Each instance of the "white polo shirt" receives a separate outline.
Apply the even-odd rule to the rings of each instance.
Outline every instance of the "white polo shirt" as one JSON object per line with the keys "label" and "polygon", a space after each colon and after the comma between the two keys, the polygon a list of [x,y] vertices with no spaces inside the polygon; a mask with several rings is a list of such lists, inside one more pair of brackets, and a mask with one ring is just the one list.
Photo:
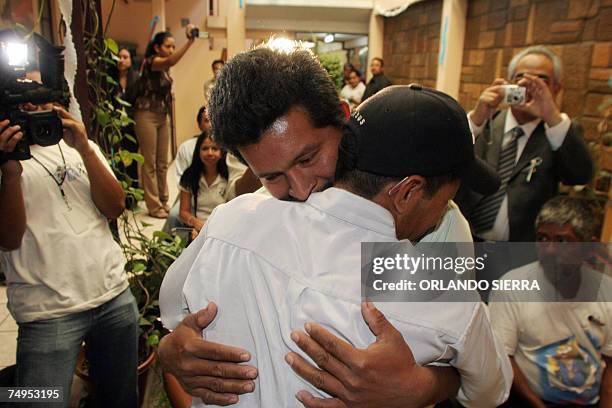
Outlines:
{"label": "white polo shirt", "polygon": [[[200,178],[197,200],[197,207],[194,215],[201,220],[205,222],[216,207],[231,200],[236,197],[235,184],[236,178],[233,179],[232,184],[228,184],[228,180],[219,175],[214,180],[209,186],[204,176]],[[180,192],[186,192],[190,194],[191,206],[193,212],[193,196],[191,191],[187,188],[180,186]]]}
{"label": "white polo shirt", "polygon": [[[179,146],[175,160],[175,170],[177,178],[178,187],[180,190],[180,179],[182,175],[192,162],[193,155],[197,140],[198,134],[184,142]],[[230,153],[227,153],[226,158],[226,162],[228,167],[230,188],[231,187],[235,189],[235,181],[241,177],[247,169],[247,166],[240,162],[235,156]]]}
{"label": "white polo shirt", "polygon": [[[376,340],[361,316],[361,242],[396,242],[393,218],[383,207],[341,189],[331,188],[323,192],[312,194],[306,203],[287,202],[254,194],[239,197],[215,210],[197,240],[197,254],[189,253],[187,265],[179,261],[178,267],[188,267],[188,275],[183,287],[183,297],[190,311],[197,311],[213,300],[220,306],[217,318],[205,331],[208,340],[245,348],[252,353],[252,362],[259,370],[255,392],[241,396],[240,407],[279,407],[300,406],[294,395],[299,389],[307,389],[315,395],[325,395],[295,374],[283,359],[290,350],[304,355],[290,338],[292,330],[301,329],[306,322],[316,321],[356,347],[364,348]],[[512,381],[512,370],[503,348],[494,338],[483,303],[391,303],[376,304],[390,321],[404,336],[419,364],[435,363],[452,365],[459,370],[462,385],[458,397],[465,406],[497,406],[507,397]],[[200,403],[195,399],[194,406],[204,406]]]}

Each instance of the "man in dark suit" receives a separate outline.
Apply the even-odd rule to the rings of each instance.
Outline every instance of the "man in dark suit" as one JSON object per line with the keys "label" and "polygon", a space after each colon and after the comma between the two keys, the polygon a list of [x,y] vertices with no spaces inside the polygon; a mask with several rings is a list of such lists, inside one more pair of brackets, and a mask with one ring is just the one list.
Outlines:
{"label": "man in dark suit", "polygon": [[[569,185],[587,184],[593,175],[593,161],[585,144],[581,126],[559,110],[555,100],[561,89],[561,62],[556,54],[543,46],[534,46],[524,50],[512,59],[508,68],[508,82],[503,79],[496,79],[491,86],[483,91],[475,107],[468,115],[475,139],[475,153],[497,170],[502,182],[499,190],[493,195],[484,196],[463,188],[457,201],[470,223],[474,236],[482,240],[525,242],[535,240],[535,218],[542,205],[549,199],[557,194],[559,181]],[[508,110],[498,111],[502,102],[506,102],[506,85],[511,83],[524,87],[526,91],[524,104],[512,104]]]}
{"label": "man in dark suit", "polygon": [[376,57],[372,59],[370,65],[370,69],[373,76],[372,77],[366,86],[362,99],[362,103],[368,98],[375,94],[386,87],[392,85],[391,81],[384,75],[384,62],[382,58]]}

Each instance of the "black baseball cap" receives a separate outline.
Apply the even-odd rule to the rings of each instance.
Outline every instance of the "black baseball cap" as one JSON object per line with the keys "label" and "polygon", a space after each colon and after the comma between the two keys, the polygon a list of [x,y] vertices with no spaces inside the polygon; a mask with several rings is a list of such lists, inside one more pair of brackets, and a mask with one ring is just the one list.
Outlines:
{"label": "black baseball cap", "polygon": [[499,189],[500,181],[495,170],[475,156],[473,139],[466,113],[456,100],[442,92],[415,84],[391,86],[386,88],[369,98],[354,111],[346,124],[348,132],[345,131],[340,147],[339,159],[345,167],[383,176],[402,178],[411,175],[420,175],[426,177],[440,176],[451,173],[460,177],[463,183],[480,194],[491,195]]}

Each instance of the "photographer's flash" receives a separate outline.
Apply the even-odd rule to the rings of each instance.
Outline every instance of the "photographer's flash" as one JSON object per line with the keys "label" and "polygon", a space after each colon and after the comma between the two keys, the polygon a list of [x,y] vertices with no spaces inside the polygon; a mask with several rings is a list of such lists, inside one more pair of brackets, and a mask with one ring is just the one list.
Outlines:
{"label": "photographer's flash", "polygon": [[6,56],[7,61],[9,66],[16,67],[25,67],[28,63],[28,48],[26,43],[14,42],[3,43],[2,49]]}

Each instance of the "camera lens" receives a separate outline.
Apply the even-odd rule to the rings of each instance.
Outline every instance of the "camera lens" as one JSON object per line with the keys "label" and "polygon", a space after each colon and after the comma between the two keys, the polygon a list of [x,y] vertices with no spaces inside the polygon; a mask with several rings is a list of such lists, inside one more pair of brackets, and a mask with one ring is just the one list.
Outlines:
{"label": "camera lens", "polygon": [[38,144],[45,145],[49,137],[51,132],[49,123],[45,121],[40,121],[38,122],[34,122],[31,126],[32,138],[38,142]]}
{"label": "camera lens", "polygon": [[30,115],[28,122],[28,128],[30,135],[30,143],[42,146],[48,146],[56,144],[61,140],[63,132],[61,122],[59,118],[55,112],[51,111],[52,112],[43,112]]}

